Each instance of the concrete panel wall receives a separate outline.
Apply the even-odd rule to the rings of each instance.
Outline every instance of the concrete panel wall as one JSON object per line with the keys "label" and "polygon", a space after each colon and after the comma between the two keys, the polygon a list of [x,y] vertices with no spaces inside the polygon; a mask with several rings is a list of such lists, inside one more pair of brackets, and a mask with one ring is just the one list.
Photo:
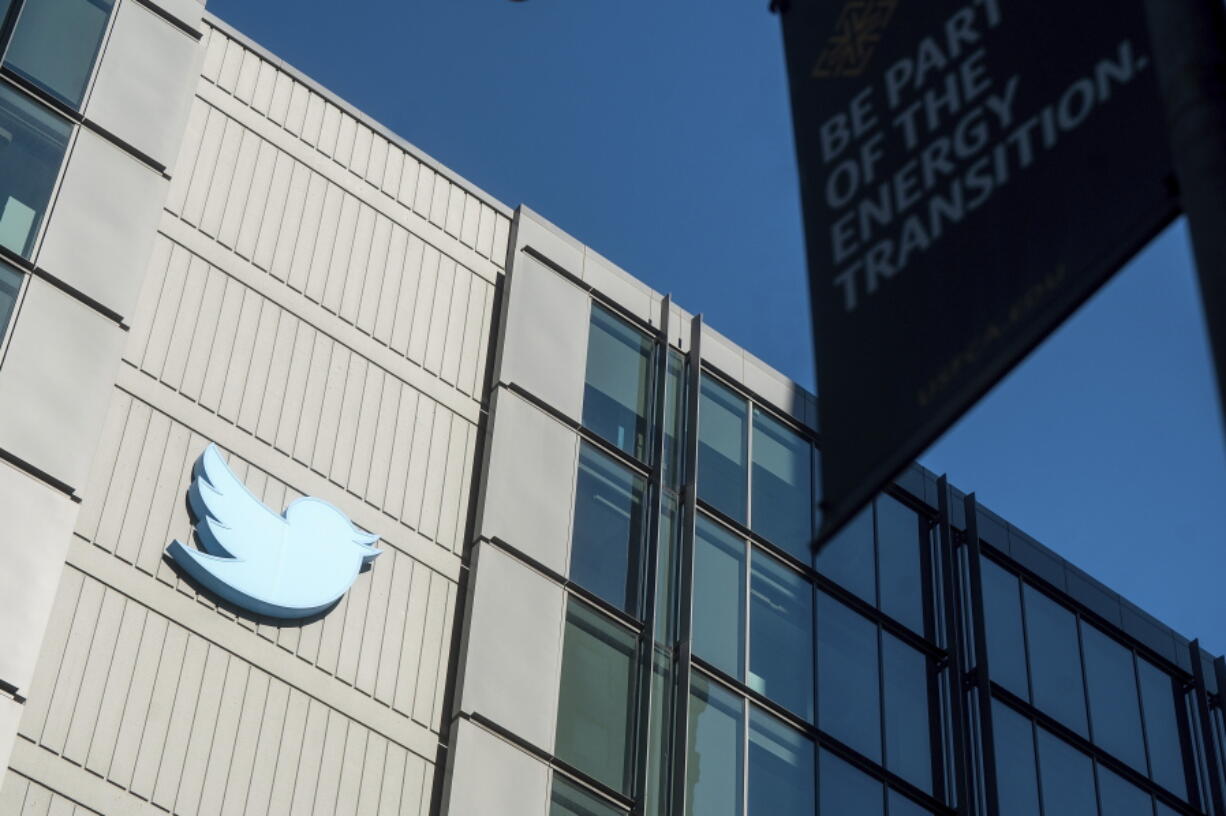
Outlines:
{"label": "concrete panel wall", "polygon": [[446,816],[458,816],[472,814],[497,814],[501,816],[544,816],[548,806],[550,772],[548,766],[535,757],[468,720],[459,720],[453,732],[454,762],[449,766],[442,813]]}
{"label": "concrete panel wall", "polygon": [[91,816],[97,812],[73,801],[11,770],[0,779],[0,812],[12,816]]}

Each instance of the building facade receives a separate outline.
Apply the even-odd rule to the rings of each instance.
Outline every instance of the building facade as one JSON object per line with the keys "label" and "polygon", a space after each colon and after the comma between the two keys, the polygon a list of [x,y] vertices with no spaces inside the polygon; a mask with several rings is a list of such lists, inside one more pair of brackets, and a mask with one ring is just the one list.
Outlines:
{"label": "building facade", "polygon": [[[811,551],[821,442],[814,397],[528,208],[509,209],[205,12],[195,0],[14,0],[1,6],[0,115],[0,315],[6,323],[0,373],[0,544],[7,561],[0,578],[0,814],[409,814],[413,816],[730,816],[982,814],[986,816],[1223,816],[1226,666],[924,469],[914,465],[816,559]],[[189,542],[200,519],[188,496],[202,454],[211,443],[253,496],[277,514],[304,495],[323,499],[380,540],[381,554],[332,609],[295,621],[238,609],[197,584],[164,553],[173,540]]]}

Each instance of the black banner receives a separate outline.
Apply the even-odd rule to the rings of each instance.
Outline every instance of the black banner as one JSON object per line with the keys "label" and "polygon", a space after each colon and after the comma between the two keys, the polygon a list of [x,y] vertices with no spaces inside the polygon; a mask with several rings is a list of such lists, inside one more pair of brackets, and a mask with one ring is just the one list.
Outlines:
{"label": "black banner", "polygon": [[782,13],[805,217],[818,372],[825,538],[839,527],[1178,213],[1162,109],[1140,0],[791,0]]}

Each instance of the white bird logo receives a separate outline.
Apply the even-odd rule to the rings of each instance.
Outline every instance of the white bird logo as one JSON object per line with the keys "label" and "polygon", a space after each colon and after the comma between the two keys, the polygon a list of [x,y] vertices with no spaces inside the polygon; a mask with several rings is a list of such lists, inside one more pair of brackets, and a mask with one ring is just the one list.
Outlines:
{"label": "white bird logo", "polygon": [[291,503],[282,516],[276,514],[255,497],[229,469],[213,444],[209,445],[196,462],[188,500],[196,517],[195,530],[204,552],[187,546],[175,539],[166,553],[198,583],[237,606],[256,613],[277,618],[303,618],[330,607],[349,589],[363,565],[371,562],[382,551],[370,546],[380,539],[355,527],[345,514],[323,500],[306,496]]}

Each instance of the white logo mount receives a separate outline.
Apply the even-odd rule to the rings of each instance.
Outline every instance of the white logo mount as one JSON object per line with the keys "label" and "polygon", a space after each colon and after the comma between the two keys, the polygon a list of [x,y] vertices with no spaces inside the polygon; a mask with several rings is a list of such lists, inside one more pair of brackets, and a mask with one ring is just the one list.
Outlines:
{"label": "white logo mount", "polygon": [[308,497],[294,500],[280,516],[261,503],[232,473],[212,443],[197,460],[188,499],[196,517],[195,530],[204,552],[173,540],[166,553],[198,583],[233,604],[251,612],[277,618],[301,618],[320,612],[335,603],[349,589],[363,565],[370,562],[382,552],[371,546],[380,538],[357,529],[341,511],[321,499]]}

